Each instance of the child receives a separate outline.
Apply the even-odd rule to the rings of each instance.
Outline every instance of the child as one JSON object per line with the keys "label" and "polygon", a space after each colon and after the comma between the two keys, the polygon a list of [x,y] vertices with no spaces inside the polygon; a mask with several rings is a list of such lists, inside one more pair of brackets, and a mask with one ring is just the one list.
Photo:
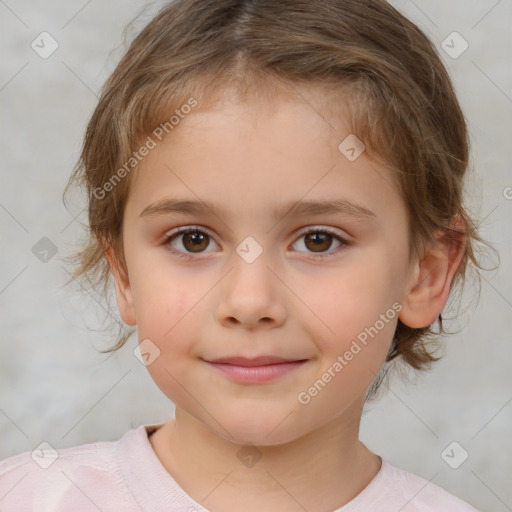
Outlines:
{"label": "child", "polygon": [[[437,359],[428,345],[437,319],[442,333],[442,312],[454,285],[464,281],[468,264],[478,267],[473,247],[481,239],[463,205],[462,190],[468,159],[467,128],[448,75],[427,36],[383,0],[178,0],[168,4],[137,37],[105,85],[86,133],[81,159],[73,177],[87,186],[91,239],[78,257],[76,275],[106,289],[111,271],[123,322],[137,328],[141,358],[157,385],[176,406],[175,418],[162,425],[143,425],[114,442],[102,442],[58,450],[41,450],[8,458],[0,464],[0,510],[103,511],[248,511],[374,512],[476,511],[472,506],[424,479],[393,466],[357,439],[364,403],[375,396],[390,363],[398,361],[422,371]],[[130,333],[122,335],[113,350],[122,346]]]}

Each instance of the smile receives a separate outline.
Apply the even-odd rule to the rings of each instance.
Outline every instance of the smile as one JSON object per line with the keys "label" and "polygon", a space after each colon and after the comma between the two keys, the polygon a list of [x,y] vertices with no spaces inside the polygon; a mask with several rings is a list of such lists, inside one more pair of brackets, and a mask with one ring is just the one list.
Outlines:
{"label": "smile", "polygon": [[274,380],[289,374],[303,365],[308,360],[297,360],[268,364],[262,364],[258,365],[250,364],[234,364],[219,362],[215,362],[205,361],[211,366],[225,375],[238,382],[245,383],[260,383]]}

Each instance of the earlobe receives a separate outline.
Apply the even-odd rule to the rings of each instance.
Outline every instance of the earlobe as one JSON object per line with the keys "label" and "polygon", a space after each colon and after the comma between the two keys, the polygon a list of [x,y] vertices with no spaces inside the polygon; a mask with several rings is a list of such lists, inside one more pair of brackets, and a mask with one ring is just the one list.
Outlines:
{"label": "earlobe", "polygon": [[436,242],[428,246],[421,261],[416,262],[412,272],[406,296],[402,303],[403,308],[399,316],[400,321],[409,327],[416,328],[427,327],[435,321],[444,308],[448,299],[454,275],[461,262],[465,248],[465,235],[459,231],[448,229],[436,235]]}
{"label": "earlobe", "polygon": [[111,269],[116,290],[116,294],[119,311],[122,318],[125,323],[131,326],[136,326],[136,320],[135,309],[131,287],[128,277],[124,269],[119,264],[111,246],[105,246],[105,254]]}

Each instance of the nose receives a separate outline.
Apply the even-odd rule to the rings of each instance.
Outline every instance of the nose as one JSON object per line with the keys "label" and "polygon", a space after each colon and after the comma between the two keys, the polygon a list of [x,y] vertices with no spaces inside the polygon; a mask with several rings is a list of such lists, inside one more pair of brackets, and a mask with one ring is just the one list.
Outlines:
{"label": "nose", "polygon": [[221,324],[227,327],[236,325],[252,330],[259,328],[275,328],[280,326],[284,323],[287,313],[285,305],[286,288],[276,276],[276,270],[268,267],[268,260],[264,257],[265,251],[254,261],[250,264],[236,253],[233,258],[233,267],[222,282],[220,299],[216,312],[216,318]]}

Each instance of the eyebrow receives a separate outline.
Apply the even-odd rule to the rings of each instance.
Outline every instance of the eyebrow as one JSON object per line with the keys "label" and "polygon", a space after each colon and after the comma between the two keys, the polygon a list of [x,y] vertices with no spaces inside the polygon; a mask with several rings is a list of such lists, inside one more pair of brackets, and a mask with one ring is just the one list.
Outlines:
{"label": "eyebrow", "polygon": [[[370,220],[376,217],[375,213],[363,206],[354,202],[344,199],[338,199],[334,200],[314,201],[297,201],[275,207],[272,211],[273,219],[279,219],[285,216],[292,211],[297,215],[308,215],[337,214],[358,218],[364,220]],[[226,216],[227,211],[224,205],[188,199],[179,199],[165,198],[148,206],[140,213],[139,217],[144,218],[152,218],[166,215],[174,213],[193,215],[202,214],[210,212],[216,212],[222,216]]]}

